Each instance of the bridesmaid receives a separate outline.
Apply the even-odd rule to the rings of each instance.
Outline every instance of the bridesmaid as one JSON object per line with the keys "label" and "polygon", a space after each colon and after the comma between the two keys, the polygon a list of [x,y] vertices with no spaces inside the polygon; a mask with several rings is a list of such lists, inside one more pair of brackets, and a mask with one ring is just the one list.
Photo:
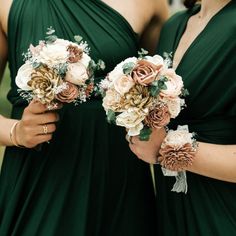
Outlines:
{"label": "bridesmaid", "polygon": [[[190,94],[186,100],[187,107],[181,113],[170,125],[170,129],[176,129],[177,125],[188,125],[189,129],[197,134],[198,147],[194,162],[187,170],[188,190],[187,194],[171,192],[174,182],[174,177],[164,177],[159,165],[155,165],[155,174],[157,189],[157,211],[158,217],[157,224],[159,235],[166,236],[174,235],[179,236],[211,236],[236,235],[236,134],[236,23],[236,0],[202,0],[200,6],[193,1],[185,1],[188,10],[176,14],[166,23],[162,30],[157,53],[174,52],[173,65],[177,73],[181,75]],[[158,161],[156,157],[166,132],[162,129],[154,132],[149,142],[140,142],[135,136],[130,147],[137,156],[147,162],[154,163]]]}
{"label": "bridesmaid", "polygon": [[[149,166],[135,158],[126,144],[124,131],[116,127],[107,124],[104,111],[101,104],[101,98],[95,97],[77,107],[73,105],[64,106],[59,112],[60,120],[56,111],[46,111],[45,107],[34,101],[28,105],[19,95],[14,81],[18,68],[23,64],[22,53],[27,51],[30,44],[36,44],[45,37],[45,32],[50,25],[54,28],[58,37],[73,40],[73,35],[80,35],[87,41],[91,48],[91,55],[94,60],[101,59],[106,63],[106,70],[96,74],[96,79],[102,78],[118,63],[128,57],[135,56],[141,45],[153,53],[160,29],[168,14],[167,0],[133,0],[127,1],[103,0],[13,0],[0,0],[0,75],[2,76],[7,59],[9,64],[11,75],[11,88],[8,97],[13,106],[11,119],[0,117],[0,144],[8,147],[5,154],[0,179],[0,236],[16,235],[29,236],[37,235],[50,236],[68,235],[73,236],[148,236],[156,235],[155,216],[155,210],[153,206],[155,200]],[[44,143],[41,151],[37,151],[32,147],[50,140],[50,144]],[[44,134],[43,129],[44,124],[48,126],[48,134]],[[12,140],[10,136],[11,130],[13,135]],[[15,146],[23,146],[26,148],[19,148]]]}

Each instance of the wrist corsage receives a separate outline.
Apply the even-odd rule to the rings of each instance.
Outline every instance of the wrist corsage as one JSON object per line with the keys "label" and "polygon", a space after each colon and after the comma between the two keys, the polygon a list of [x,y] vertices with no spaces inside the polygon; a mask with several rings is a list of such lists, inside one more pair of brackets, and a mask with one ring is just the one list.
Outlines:
{"label": "wrist corsage", "polygon": [[191,166],[195,158],[196,153],[197,149],[197,143],[194,137],[194,133],[190,133],[187,125],[185,126],[178,126],[177,130],[169,130],[166,137],[163,142],[160,149],[159,154],[158,161],[162,168],[163,174],[166,176],[176,176],[176,181],[173,187],[172,191],[178,192],[182,192],[187,193],[187,188],[186,169]]}

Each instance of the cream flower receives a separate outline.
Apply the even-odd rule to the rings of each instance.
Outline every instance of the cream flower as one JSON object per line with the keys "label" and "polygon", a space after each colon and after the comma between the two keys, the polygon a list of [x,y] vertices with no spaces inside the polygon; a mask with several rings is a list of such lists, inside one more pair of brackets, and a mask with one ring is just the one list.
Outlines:
{"label": "cream flower", "polygon": [[87,68],[80,62],[76,62],[78,63],[73,63],[68,65],[68,70],[65,77],[65,81],[67,81],[74,84],[79,85],[84,85],[86,80],[90,77],[88,75]]}
{"label": "cream flower", "polygon": [[180,95],[183,87],[183,83],[182,78],[181,76],[177,75],[173,69],[166,69],[161,72],[161,75],[166,77],[168,80],[165,84],[167,87],[167,89],[165,89],[161,90],[160,95],[164,97],[167,97],[174,98]]}
{"label": "cream flower", "polygon": [[181,110],[181,107],[185,104],[184,99],[178,98],[180,97],[172,98],[167,98],[165,97],[160,100],[167,105],[169,112],[171,116],[171,118],[176,118],[179,114]]}
{"label": "cream flower", "polygon": [[128,58],[117,65],[108,75],[108,79],[111,81],[115,81],[124,75],[123,68],[123,66],[127,63],[132,63],[136,64],[137,60],[137,58],[135,57],[130,57],[132,58]]}
{"label": "cream flower", "polygon": [[120,126],[127,128],[129,130],[128,135],[132,136],[139,135],[140,132],[143,127],[143,124],[141,124],[147,114],[147,111],[140,110],[135,108],[132,108],[125,111],[116,117],[116,123],[119,127]]}
{"label": "cream flower", "polygon": [[25,90],[32,90],[30,86],[29,87],[28,83],[31,79],[31,75],[34,69],[33,68],[30,63],[26,62],[26,63],[22,65],[19,69],[15,80],[16,82],[16,84],[20,89]]}
{"label": "cream flower", "polygon": [[88,67],[91,60],[91,58],[88,54],[84,53],[83,54],[83,55],[79,62],[83,64],[86,68]]}
{"label": "cream flower", "polygon": [[121,103],[121,98],[120,94],[115,91],[116,90],[110,89],[106,92],[106,96],[103,99],[103,104],[102,104],[105,110],[108,111],[110,109],[114,111],[121,111],[121,107],[120,109]]}
{"label": "cream flower", "polygon": [[68,58],[69,52],[67,51],[67,47],[66,47],[62,44],[52,43],[54,44],[48,44],[44,47],[42,49],[39,53],[37,60],[51,68],[52,68],[57,65],[62,63],[66,63]]}
{"label": "cream flower", "polygon": [[120,77],[114,81],[114,87],[117,92],[121,95],[123,95],[128,92],[129,92],[129,91],[135,84],[132,78],[132,77],[124,75]]}
{"label": "cream flower", "polygon": [[164,66],[164,61],[162,57],[158,55],[153,55],[155,56],[146,56],[145,59],[150,62],[154,64],[155,65],[160,65]]}
{"label": "cream flower", "polygon": [[168,133],[168,134],[165,139],[165,143],[168,143],[168,145],[175,146],[182,146],[187,143],[193,144],[193,134],[186,130],[176,129],[178,130],[170,130]]}

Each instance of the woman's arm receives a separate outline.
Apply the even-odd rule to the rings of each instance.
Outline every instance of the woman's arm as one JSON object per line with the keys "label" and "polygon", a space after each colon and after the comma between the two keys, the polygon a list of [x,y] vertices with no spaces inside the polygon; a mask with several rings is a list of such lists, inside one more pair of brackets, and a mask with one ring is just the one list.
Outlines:
{"label": "woman's arm", "polygon": [[220,180],[236,183],[236,145],[219,145],[199,142],[197,152],[192,166],[188,168],[188,171],[202,175]]}
{"label": "woman's arm", "polygon": [[[198,146],[195,158],[192,166],[187,169],[188,171],[205,176],[220,180],[236,183],[236,145],[223,145],[213,144],[198,142]],[[140,141],[138,137],[133,137],[130,146],[131,150],[136,154],[136,156],[146,162],[154,164],[157,162],[157,158],[160,148],[162,142],[166,135],[165,131],[164,129],[154,130],[151,135],[150,140],[146,142],[144,141]]]}
{"label": "woman's arm", "polygon": [[[148,0],[149,4],[152,17],[151,17],[149,22],[141,36],[140,41],[141,47],[142,47],[149,51],[150,54],[155,54],[155,50],[156,50],[160,33],[162,27],[166,20],[168,19],[169,15],[169,9],[167,0]],[[146,0],[144,4],[148,4],[146,2]]]}
{"label": "woman's arm", "polygon": [[[48,111],[46,107],[38,102],[31,102],[27,108],[24,111],[22,118],[19,122],[15,127],[14,132],[14,139],[17,144],[30,148],[34,147],[41,143],[48,141],[52,138],[52,134],[56,128],[55,123],[58,119],[58,114],[54,111]],[[10,133],[15,124],[18,120],[10,119],[6,118],[0,115],[0,145],[7,146],[13,146],[14,144],[10,137]],[[7,57],[7,40],[2,25],[3,20],[2,7],[0,13],[0,81],[1,81],[4,71],[6,65]],[[47,134],[44,133],[44,128],[46,124],[47,128]]]}

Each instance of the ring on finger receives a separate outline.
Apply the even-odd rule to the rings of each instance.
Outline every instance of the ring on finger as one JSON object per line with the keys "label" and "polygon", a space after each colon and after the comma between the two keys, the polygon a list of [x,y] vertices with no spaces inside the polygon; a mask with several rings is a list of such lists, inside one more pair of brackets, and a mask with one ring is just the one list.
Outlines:
{"label": "ring on finger", "polygon": [[47,125],[43,125],[43,132],[46,136],[48,133],[48,129]]}

